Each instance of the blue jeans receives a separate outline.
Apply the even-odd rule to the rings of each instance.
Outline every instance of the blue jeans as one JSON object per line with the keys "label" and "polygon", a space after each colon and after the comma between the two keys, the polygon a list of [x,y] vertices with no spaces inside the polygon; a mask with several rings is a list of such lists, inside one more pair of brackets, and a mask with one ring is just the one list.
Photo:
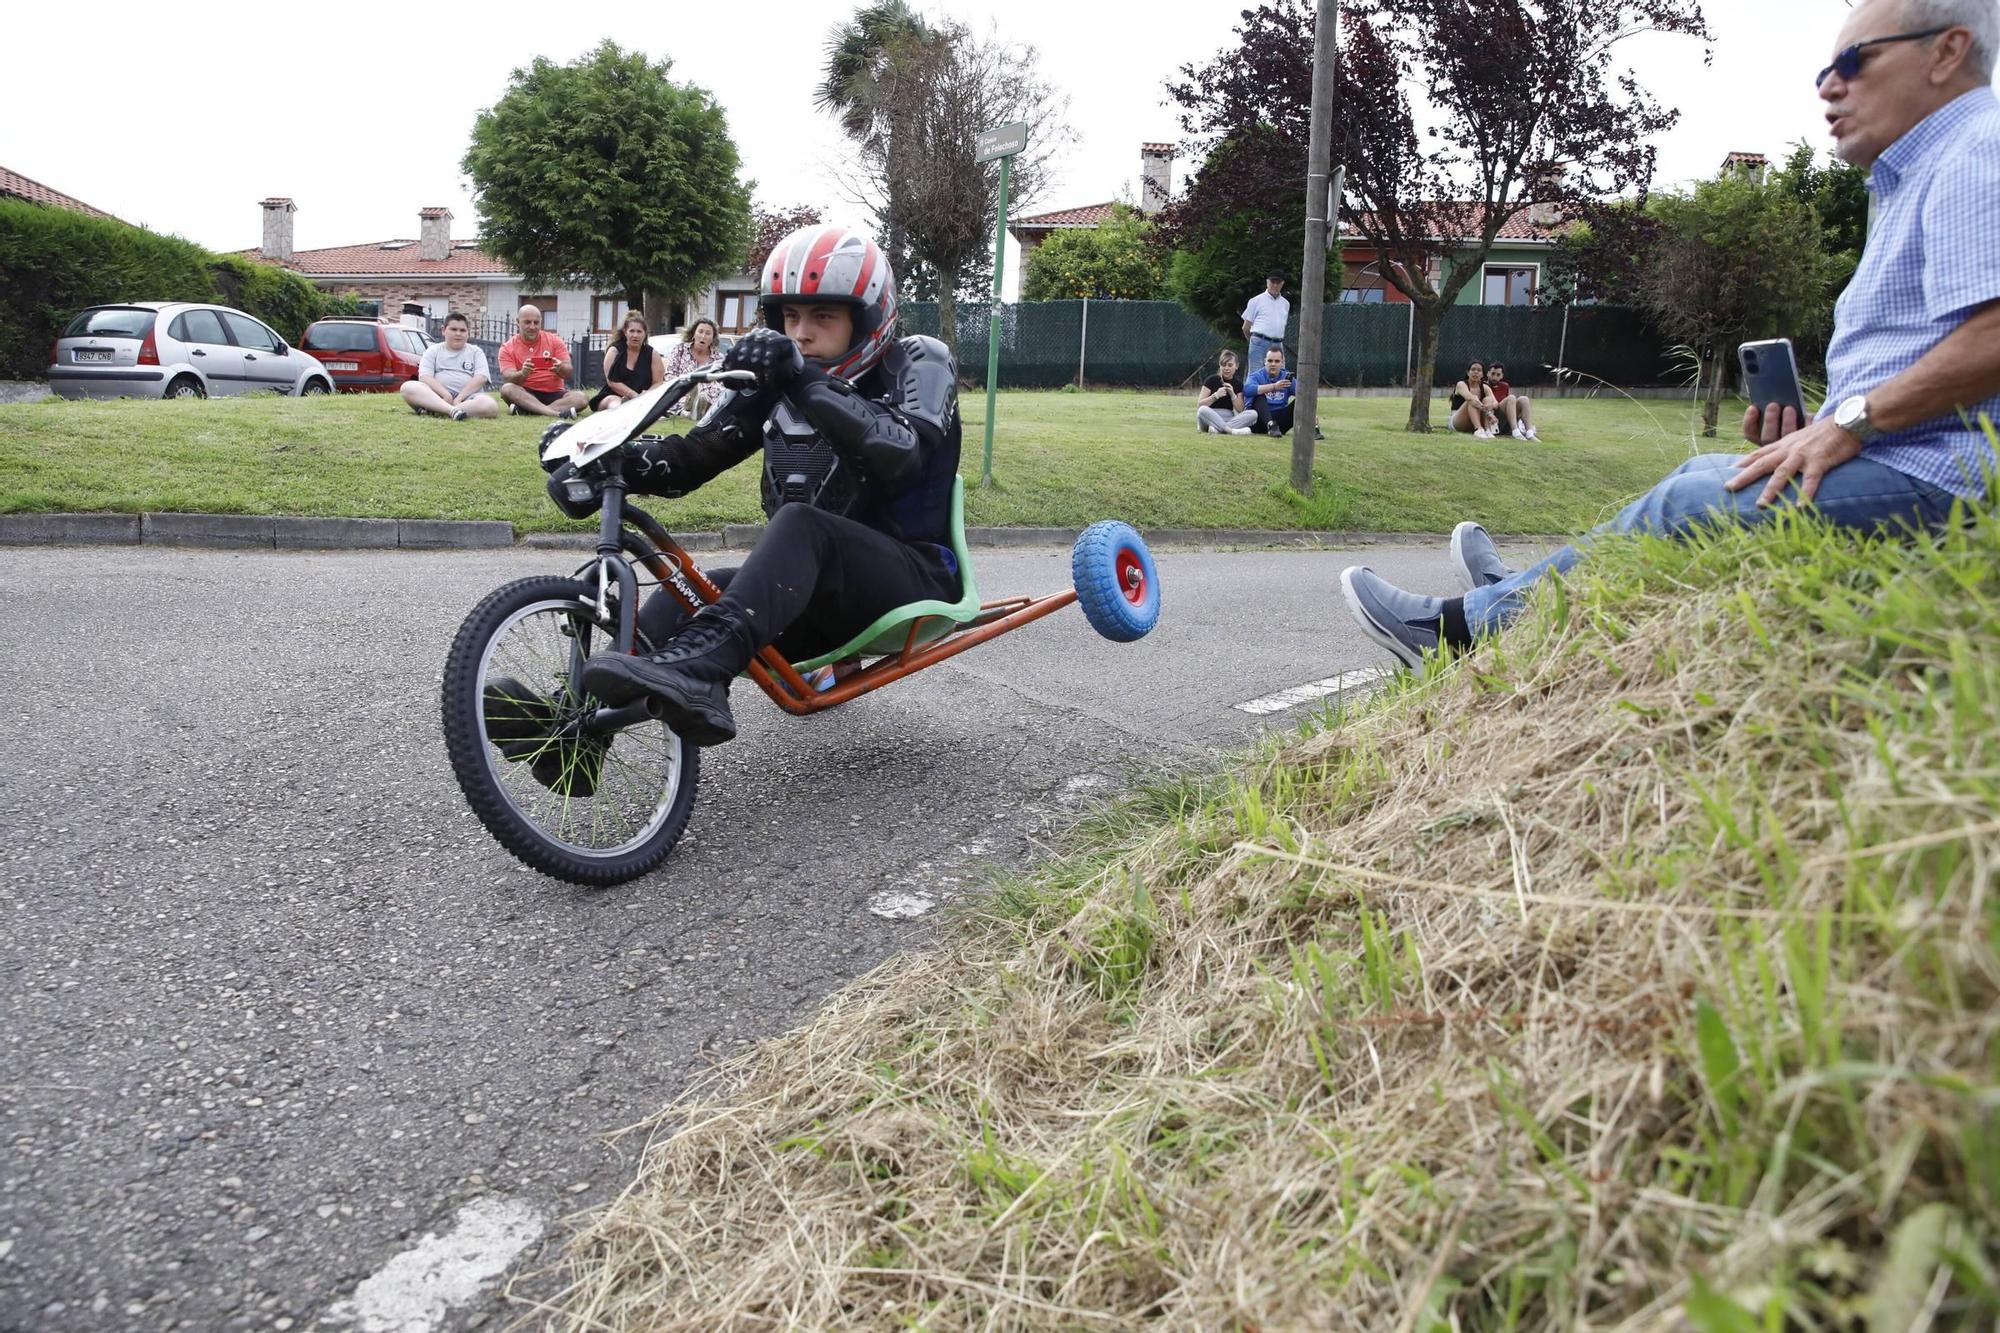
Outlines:
{"label": "blue jeans", "polygon": [[[1546,574],[1566,571],[1581,559],[1590,536],[1608,533],[1648,533],[1664,536],[1681,536],[1703,520],[1753,526],[1770,518],[1780,507],[1796,505],[1796,489],[1789,489],[1779,503],[1761,510],[1755,502],[1767,481],[1764,477],[1732,493],[1723,484],[1735,474],[1741,454],[1712,454],[1693,457],[1589,535],[1499,583],[1465,593],[1463,607],[1468,629],[1475,635],[1495,632],[1519,614],[1528,590]],[[1837,526],[1866,530],[1899,524],[1917,530],[1940,527],[1948,517],[1955,497],[1948,491],[1859,456],[1829,471],[1822,479],[1813,508]]]}
{"label": "blue jeans", "polygon": [[1263,368],[1265,352],[1273,347],[1283,350],[1283,336],[1273,337],[1254,332],[1249,336],[1248,357],[1244,374]]}

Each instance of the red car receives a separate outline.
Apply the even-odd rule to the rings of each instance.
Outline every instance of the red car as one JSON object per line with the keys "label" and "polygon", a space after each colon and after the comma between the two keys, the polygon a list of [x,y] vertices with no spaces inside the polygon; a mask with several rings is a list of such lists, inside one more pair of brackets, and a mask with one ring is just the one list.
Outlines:
{"label": "red car", "polygon": [[300,340],[301,351],[323,362],[337,389],[344,392],[393,392],[417,377],[422,354],[431,341],[425,333],[386,320],[358,318],[321,319],[306,328]]}

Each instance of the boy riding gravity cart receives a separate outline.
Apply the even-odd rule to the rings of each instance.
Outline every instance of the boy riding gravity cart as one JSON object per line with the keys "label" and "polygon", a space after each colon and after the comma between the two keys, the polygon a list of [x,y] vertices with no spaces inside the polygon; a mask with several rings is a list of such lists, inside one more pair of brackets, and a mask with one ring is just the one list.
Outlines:
{"label": "boy riding gravity cart", "polygon": [[[529,865],[584,883],[616,883],[657,865],[686,826],[700,748],[736,736],[728,689],[744,673],[787,712],[806,713],[837,704],[1078,600],[1098,632],[1125,641],[1144,635],[1158,618],[1158,575],[1139,535],[1122,522],[1093,524],[1073,549],[1074,592],[980,603],[964,541],[956,369],[944,344],[927,336],[896,337],[896,279],[875,241],[848,229],[822,225],[796,231],[776,245],[762,270],[761,327],[738,341],[718,369],[699,371],[653,389],[618,413],[543,436],[549,495],[571,518],[599,518],[599,555],[573,579],[525,579],[489,596],[462,627],[446,668],[445,731],[462,788],[488,828]],[[740,567],[705,576],[657,522],[624,500],[627,493],[680,497],[759,453],[766,531]],[[702,381],[725,386],[718,402],[684,437],[642,433]],[[641,607],[636,565],[659,585]]]}

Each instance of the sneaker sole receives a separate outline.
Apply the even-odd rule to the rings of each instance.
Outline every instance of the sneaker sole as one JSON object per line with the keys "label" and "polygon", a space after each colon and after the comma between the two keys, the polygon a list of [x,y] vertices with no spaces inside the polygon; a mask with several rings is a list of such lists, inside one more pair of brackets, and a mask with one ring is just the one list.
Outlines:
{"label": "sneaker sole", "polygon": [[1343,596],[1352,616],[1368,636],[1395,655],[1407,668],[1418,669],[1422,664],[1422,657],[1376,623],[1364,607],[1353,585],[1354,567],[1342,571],[1341,580]]}
{"label": "sneaker sole", "polygon": [[1466,536],[1477,525],[1467,521],[1457,525],[1451,534],[1450,551],[1454,573],[1462,590],[1471,591],[1480,585],[1470,567],[1464,551],[1463,543]]}

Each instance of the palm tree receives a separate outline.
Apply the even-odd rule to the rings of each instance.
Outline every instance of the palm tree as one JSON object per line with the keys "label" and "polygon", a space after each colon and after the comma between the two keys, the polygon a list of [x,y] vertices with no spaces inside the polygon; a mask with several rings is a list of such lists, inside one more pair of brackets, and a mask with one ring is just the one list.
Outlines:
{"label": "palm tree", "polygon": [[930,34],[922,18],[902,0],[876,0],[829,33],[823,78],[815,94],[815,106],[836,116],[847,136],[863,143],[878,132],[879,84],[894,49],[903,42],[922,39]]}
{"label": "palm tree", "polygon": [[[936,36],[920,15],[903,0],[874,0],[829,33],[823,78],[815,93],[815,106],[836,117],[844,133],[863,149],[874,148],[886,159],[894,147],[898,117],[893,114],[888,87],[897,54]],[[901,226],[888,221],[882,239],[892,266],[900,277],[908,272],[908,253]],[[886,200],[881,212],[885,218],[897,216],[896,200]]]}

